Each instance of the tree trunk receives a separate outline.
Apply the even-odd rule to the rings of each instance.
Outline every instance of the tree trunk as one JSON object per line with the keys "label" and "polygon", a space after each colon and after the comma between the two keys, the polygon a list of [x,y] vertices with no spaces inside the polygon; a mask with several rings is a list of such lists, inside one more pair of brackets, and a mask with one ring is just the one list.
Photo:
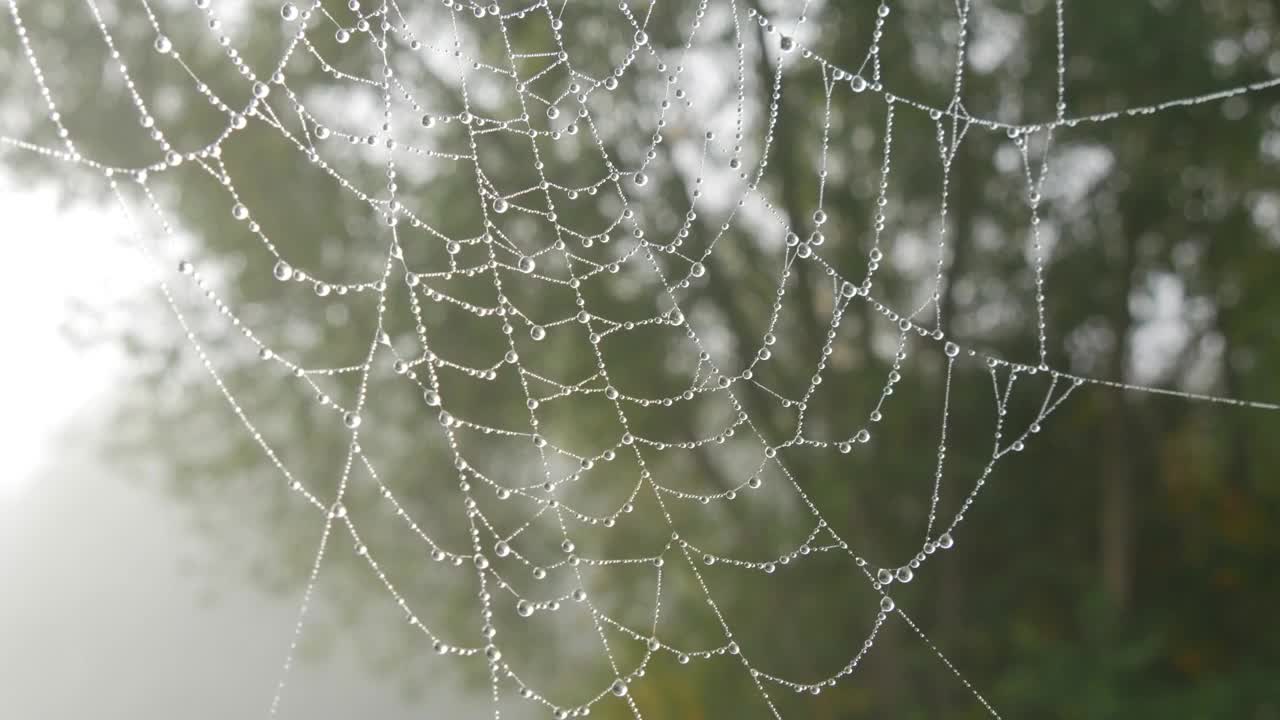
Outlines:
{"label": "tree trunk", "polygon": [[[1134,489],[1138,437],[1134,436],[1134,417],[1128,394],[1121,391],[1110,394],[1109,411],[1101,426],[1104,431],[1099,516],[1099,560],[1104,590],[1115,608],[1124,611],[1130,606],[1133,587],[1135,544]],[[1116,233],[1102,231],[1099,240],[1121,252],[1117,290],[1111,301],[1110,324],[1116,343],[1109,362],[1109,378],[1121,382],[1126,381],[1130,352],[1130,338],[1133,320],[1129,305],[1136,269],[1136,245],[1141,234],[1118,221],[1113,224]]]}

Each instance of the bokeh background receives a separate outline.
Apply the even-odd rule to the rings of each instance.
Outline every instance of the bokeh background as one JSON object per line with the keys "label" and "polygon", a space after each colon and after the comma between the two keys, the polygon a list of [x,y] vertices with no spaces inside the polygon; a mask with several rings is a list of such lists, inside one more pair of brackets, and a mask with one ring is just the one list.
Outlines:
{"label": "bokeh background", "polygon": [[[186,257],[273,348],[315,368],[358,362],[373,330],[370,295],[317,296],[271,277],[275,259],[230,211],[233,200],[191,162],[151,181],[177,233],[166,240],[135,187],[124,184],[162,269],[140,260],[99,174],[3,145],[3,314],[12,339],[2,375],[10,414],[0,522],[0,713],[7,717],[227,718],[266,712],[323,522],[280,479],[211,383],[153,285],[167,278],[226,383],[296,475],[331,498],[349,435],[339,417],[229,328],[172,268]],[[1280,637],[1272,611],[1279,603],[1280,413],[1089,385],[1077,389],[1021,452],[1000,463],[949,549],[892,596],[1005,718],[1280,718]],[[1162,112],[1058,129],[1040,207],[1050,365],[1083,376],[1269,402],[1280,395],[1280,92],[1268,90]],[[1083,117],[1280,76],[1280,5],[1272,1],[1066,1],[1067,115]],[[343,536],[327,556],[282,717],[483,717],[491,712],[484,664],[438,658]],[[1022,158],[1007,134],[972,127],[952,160],[941,303],[951,338],[1001,357],[1037,364],[1035,278]],[[750,209],[717,246],[705,274],[680,290],[683,308],[727,370],[744,368],[767,330],[787,226],[810,236],[826,104],[816,65],[790,56],[762,192],[778,215]],[[917,552],[932,487],[945,373],[939,345],[913,341],[883,418],[853,454],[807,448],[782,454],[800,484],[863,557],[893,567]],[[864,642],[879,599],[848,559],[816,552],[767,576],[719,566],[702,569],[743,650],[770,671],[804,682],[834,673]],[[313,275],[357,283],[379,272],[389,236],[386,224],[259,119],[221,147],[238,195],[284,257]],[[87,4],[15,2],[67,126],[84,154],[118,166],[142,166],[161,158],[113,67]],[[963,103],[971,114],[1015,123],[1052,119],[1056,99],[1055,6],[1045,0],[976,3],[967,23]],[[853,678],[817,695],[771,691],[785,718],[981,718],[987,711],[907,625],[891,617]],[[380,356],[360,440],[402,505],[445,544],[468,546],[457,475],[434,416]],[[737,55],[728,2],[710,2],[687,74],[698,112],[673,109],[647,184],[631,198],[650,237],[673,236],[689,206],[704,129],[732,137]],[[898,105],[878,299],[912,308],[932,290],[942,177],[934,120]],[[882,96],[839,90],[832,101],[823,257],[855,277],[866,267],[885,132]],[[371,551],[425,621],[475,643],[475,574],[436,563],[357,472],[346,502]],[[269,68],[290,32],[275,2],[216,2],[220,29],[190,2],[152,2],[174,48],[219,95],[247,102],[249,88],[215,40],[224,31],[251,67]],[[855,300],[806,416],[823,439],[847,435],[874,406],[897,352],[897,328]],[[155,34],[140,3],[102,0],[102,14],[156,120],[177,148],[197,148],[227,121],[153,45]],[[527,622],[499,609],[506,658],[565,704],[611,681],[588,616],[574,607]],[[944,108],[951,98],[959,23],[948,3],[893,2],[878,53],[888,91]],[[726,656],[684,665],[662,653],[630,691],[647,718],[768,717],[741,665]],[[767,558],[803,539],[810,523],[793,493],[776,481],[753,497],[680,511],[693,539],[736,557]],[[813,262],[795,266],[770,361],[756,371],[762,382],[797,393],[806,387],[831,319],[831,284]],[[953,379],[943,517],[953,514],[990,457],[993,405],[988,367],[962,359]],[[446,235],[475,235],[480,217],[473,174],[454,162],[403,157],[399,194]],[[627,168],[640,165],[665,80],[644,51],[613,94],[591,98],[607,147]],[[610,337],[605,358],[633,396],[657,396],[682,388],[697,363],[679,330]],[[10,16],[0,20],[0,135],[58,146]],[[779,42],[746,18],[753,7],[790,27],[796,8],[742,0],[747,167],[758,160]],[[872,2],[815,2],[797,38],[843,68],[860,67],[878,14]],[[289,85],[333,128],[376,125],[377,93],[329,75],[303,53],[288,66]],[[618,62],[634,31],[613,3],[571,3],[563,15],[570,49],[597,76]],[[649,469],[682,490],[728,489],[756,462],[745,443],[653,455]],[[661,636],[692,648],[723,642],[688,573],[669,561]],[[564,445],[593,453],[615,441],[610,410],[595,398],[545,404],[545,432]],[[651,498],[610,531],[585,531],[578,545],[598,557],[632,557],[659,550],[669,532]],[[528,423],[517,384],[450,376],[450,411],[496,425]],[[482,365],[500,347],[494,325],[435,302],[426,309],[451,358]],[[455,69],[392,46],[399,77],[440,117],[461,112]],[[592,368],[583,330],[569,325],[536,345],[517,327],[523,362],[556,377],[585,377]],[[592,574],[592,602],[639,627],[652,609],[652,572]],[[638,434],[675,439],[708,436],[725,421],[711,398],[638,418]],[[611,318],[654,311],[657,287],[626,271],[591,286],[592,310]],[[526,140],[495,132],[481,146],[488,172],[507,192],[536,183]],[[317,145],[329,163],[366,188],[385,182],[382,150],[335,141]],[[669,57],[680,48],[697,6],[658,2],[647,27],[650,46]],[[529,448],[473,437],[472,460],[514,477],[535,477]],[[336,68],[377,70],[368,40],[337,44],[331,29],[315,32],[314,45]],[[531,318],[570,315],[571,296],[515,278],[513,294]],[[795,413],[747,387],[743,403],[774,443],[794,432]],[[601,170],[581,139],[546,161],[561,182],[590,182]],[[712,176],[686,247],[704,248],[731,202]],[[603,227],[618,210],[605,192],[558,209],[567,227]],[[446,153],[466,148],[457,123],[426,129],[404,108],[404,134]],[[449,13],[440,3],[414,3],[404,11],[424,41],[443,38]],[[405,230],[405,261],[426,269],[447,263],[443,242]],[[499,60],[504,48],[468,11],[457,13],[470,53]],[[574,502],[610,507],[635,479],[619,477],[572,490]],[[492,116],[514,115],[511,93],[477,75],[476,102]],[[392,342],[409,352],[414,335],[404,287],[392,293]],[[1010,396],[1009,417],[1034,418],[1045,378]],[[513,215],[503,227],[539,248],[551,242],[546,225]],[[527,554],[555,558],[558,535],[529,532]],[[545,45],[545,27],[512,22],[516,44]],[[505,692],[506,717],[550,717]],[[528,507],[504,510],[489,493],[482,502],[503,522],[528,516]],[[487,286],[461,280],[448,290],[479,303]],[[630,717],[622,702],[603,702],[593,717]],[[336,398],[352,392],[345,378],[322,379]]]}

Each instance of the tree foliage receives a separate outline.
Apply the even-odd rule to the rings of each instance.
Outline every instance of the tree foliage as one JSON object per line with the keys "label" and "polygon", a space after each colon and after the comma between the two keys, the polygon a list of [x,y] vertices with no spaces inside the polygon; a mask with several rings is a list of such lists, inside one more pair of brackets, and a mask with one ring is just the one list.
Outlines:
{"label": "tree foliage", "polygon": [[[1268,612],[1280,599],[1275,572],[1280,414],[1089,385],[1078,389],[1021,452],[1001,464],[969,513],[957,546],[893,597],[1005,717],[1268,717],[1277,712],[1272,679],[1280,667],[1280,634],[1267,631]],[[1048,364],[1084,376],[1242,398],[1280,399],[1280,239],[1277,235],[1279,106],[1270,90],[1164,112],[1056,128],[1040,222],[1044,242]],[[942,310],[949,336],[1002,357],[1037,365],[1036,291],[1024,168],[1008,135],[972,127],[951,163],[945,227],[940,221],[943,174],[936,136],[957,126],[897,102],[884,250],[874,294],[893,308],[915,307],[931,292],[937,237],[946,231]],[[157,305],[129,341],[139,361],[120,402],[119,458],[162,463],[172,491],[190,500],[222,542],[260,536],[268,552],[238,558],[264,587],[297,594],[309,568],[320,521],[282,483]],[[1065,13],[1068,117],[1086,116],[1252,82],[1277,69],[1275,3],[1068,0]],[[932,483],[946,367],[935,343],[908,339],[902,376],[870,441],[853,452],[784,450],[781,458],[843,537],[873,563],[900,564],[922,536]],[[275,281],[272,256],[232,213],[228,190],[190,162],[156,182],[161,202],[218,292],[270,346],[312,368],[361,363],[376,319],[368,294],[317,299],[307,285]],[[818,66],[788,58],[761,195],[802,238],[811,235],[824,124],[830,121],[823,254],[839,271],[860,277],[870,246],[887,110],[882,94],[837,92],[828,118]],[[316,276],[358,283],[380,273],[390,234],[379,216],[257,117],[221,147],[237,196],[288,262]],[[746,653],[784,677],[807,681],[833,673],[863,644],[879,599],[848,560],[815,553],[765,576],[728,567],[701,568]],[[105,53],[91,15],[80,5],[18,3],[68,127],[87,156],[127,167],[159,157]],[[331,498],[346,454],[341,420],[189,294],[181,295],[229,387],[298,477]],[[371,386],[361,444],[410,516],[446,546],[469,546],[453,458],[420,394],[380,364]],[[962,99],[967,113],[1013,123],[1053,119],[1056,105],[1055,10],[1049,2],[996,0],[972,8]],[[982,716],[983,708],[905,623],[891,617],[854,679],[816,696],[771,691],[786,716],[820,718]],[[707,273],[684,290],[686,314],[715,338],[719,362],[740,370],[767,331],[783,251],[776,227],[743,220],[719,239]],[[346,503],[372,552],[428,625],[476,627],[474,573],[439,567],[391,511],[357,462]],[[897,331],[859,300],[841,326],[821,386],[804,411],[813,432],[835,439],[875,404],[897,351]],[[958,24],[950,5],[910,0],[895,4],[878,53],[886,91],[939,108],[951,103]],[[334,549],[324,575],[338,618],[309,633],[358,627],[379,670],[412,679],[439,666],[429,643],[384,612],[393,603],[360,557]],[[120,2],[107,20],[135,80],[175,147],[199,146],[227,122],[174,64],[157,59],[144,15]],[[653,717],[765,717],[750,680],[732,657],[683,665],[664,655],[631,692]],[[794,544],[809,526],[794,493],[766,490],[754,499],[674,511],[691,538],[736,556],[764,558]],[[829,327],[833,287],[814,263],[794,265],[770,358],[756,376],[782,393],[804,391]],[[583,612],[553,622],[505,622],[500,631],[535,659],[510,660],[566,696],[609,677]],[[961,361],[952,382],[943,512],[954,512],[988,460],[994,414],[989,367]],[[470,163],[405,157],[399,183],[406,206],[450,237],[475,237],[482,217]],[[604,341],[605,361],[631,396],[677,393],[698,363],[681,330],[655,327]],[[678,153],[700,146],[703,117],[674,111],[647,186],[634,203],[652,237],[673,237],[700,186]],[[598,101],[604,142],[621,164],[638,166],[664,80],[644,57],[614,93]],[[828,2],[810,12],[806,46],[842,67],[857,68],[871,43],[873,4]],[[335,128],[367,126],[377,93],[335,78],[303,54],[288,67],[290,85]],[[728,489],[754,461],[743,442],[651,456],[649,469],[674,487]],[[174,45],[220,97],[248,99],[248,85],[213,42],[198,10],[184,6],[161,13]],[[493,319],[429,301],[422,307],[440,352],[459,364],[487,365],[506,348]],[[706,648],[724,640],[677,554],[666,566],[661,635]],[[528,422],[514,373],[484,383],[445,370],[456,415],[498,427]],[[600,451],[620,432],[610,406],[594,395],[546,405],[544,434],[569,447]],[[612,4],[567,11],[564,33],[597,76],[608,71],[631,33]],[[762,146],[778,40],[748,21],[742,2],[749,154]],[[516,322],[522,363],[553,378],[586,378],[596,369],[578,326],[553,327],[539,344]],[[584,529],[581,544],[604,557],[644,556],[661,549],[670,533],[649,495],[616,530]],[[4,36],[6,134],[51,140],[10,26]],[[593,313],[635,319],[662,310],[653,277],[626,271],[586,283]],[[494,132],[482,144],[480,166],[505,193],[537,184],[527,137]],[[601,574],[592,590],[602,608],[643,629],[654,573],[648,568]],[[696,399],[674,414],[636,410],[634,433],[673,439],[705,436],[724,424],[724,408]],[[277,7],[259,3],[233,22],[240,53],[253,68],[269,67],[282,44]],[[462,112],[451,66],[394,55],[432,114]],[[584,134],[546,151],[547,172],[566,184],[593,182],[605,170]],[[332,140],[319,146],[328,163],[367,191],[386,183],[376,149]],[[474,438],[485,471],[537,483],[536,453],[524,443]],[[511,279],[512,301],[537,323],[574,313],[569,291]],[[698,68],[736,63],[734,28],[717,1],[706,22]],[[102,192],[91,176],[37,156],[7,153],[11,170],[56,179],[82,196]],[[693,4],[658,3],[649,42],[674,57],[695,12]],[[601,509],[622,501],[639,468],[619,464],[606,479],[571,490],[566,500]],[[749,388],[742,401],[771,442],[793,434],[796,412]],[[557,209],[563,226],[603,229],[619,209],[607,196],[586,195]],[[335,68],[377,68],[371,46],[315,33],[316,48]],[[445,266],[444,244],[418,229],[401,228],[406,265]],[[390,292],[389,338],[411,354],[415,333],[407,290]],[[1047,379],[1041,375],[1010,395],[1009,417],[1034,418]],[[466,153],[466,133],[456,123],[413,137],[443,152]],[[496,220],[502,231],[545,247],[547,226],[511,213]],[[724,214],[702,210],[691,224],[687,248],[706,248]],[[438,288],[475,304],[493,303],[492,287],[462,278]],[[495,117],[516,115],[513,98],[475,84],[476,102]],[[529,532],[527,554],[555,557],[559,536],[552,526]],[[423,34],[442,32],[443,8],[426,6],[409,15]],[[706,87],[704,107],[733,107],[736,85]],[[481,55],[502,58],[502,40],[465,29]],[[545,26],[512,22],[516,44],[539,45]],[[495,523],[519,523],[529,509],[487,503]],[[335,399],[355,392],[350,376],[320,379]],[[606,260],[627,239],[577,251]],[[459,252],[459,265],[481,261],[482,243]],[[1025,137],[1035,161],[1044,132]],[[619,643],[622,657],[637,659],[643,648]],[[628,717],[617,702],[595,714]]]}

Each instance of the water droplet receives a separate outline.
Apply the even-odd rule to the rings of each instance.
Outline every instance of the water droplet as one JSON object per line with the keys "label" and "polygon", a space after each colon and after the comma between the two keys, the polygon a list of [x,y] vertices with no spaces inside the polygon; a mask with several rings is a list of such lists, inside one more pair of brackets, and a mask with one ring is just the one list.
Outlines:
{"label": "water droplet", "polygon": [[889,596],[882,596],[880,603],[881,612],[887,613],[892,612],[895,608],[895,602]]}
{"label": "water droplet", "polygon": [[867,81],[859,75],[854,75],[850,81],[850,87],[853,92],[860,93],[866,90],[867,86]]}
{"label": "water droplet", "polygon": [[192,274],[194,271],[194,267],[189,261],[183,260],[178,263],[178,271],[183,274]]}
{"label": "water droplet", "polygon": [[273,266],[273,276],[280,281],[287,281],[293,276],[293,269],[287,262],[280,260]]}
{"label": "water droplet", "polygon": [[351,429],[354,429],[360,426],[361,422],[361,417],[353,412],[348,412],[344,414],[343,421],[346,426]]}
{"label": "water droplet", "polygon": [[645,173],[641,172],[636,172],[633,177],[633,182],[638,186],[644,186],[648,184],[649,178]]}
{"label": "water droplet", "polygon": [[536,262],[532,257],[524,256],[518,260],[518,268],[521,272],[528,273],[532,273],[536,267]]}
{"label": "water droplet", "polygon": [[335,32],[335,39],[339,44],[343,44],[347,43],[350,39],[350,32],[344,28],[345,29],[340,29]]}
{"label": "water droplet", "polygon": [[158,35],[154,42],[154,47],[157,52],[163,55],[171,52],[172,48],[172,43],[165,35]]}
{"label": "water droplet", "polygon": [[430,406],[439,406],[441,403],[441,397],[436,391],[428,389],[424,393],[424,401]]}
{"label": "water droplet", "polygon": [[235,219],[240,220],[246,220],[249,216],[249,211],[243,204],[237,203],[232,207],[232,214]]}
{"label": "water droplet", "polygon": [[895,576],[897,581],[903,583],[908,583],[913,579],[914,575],[911,569],[906,566],[904,566],[897,569]]}
{"label": "water droplet", "polygon": [[793,50],[795,46],[795,42],[792,37],[783,35],[780,39],[780,47],[783,52],[789,52]]}
{"label": "water droplet", "polygon": [[637,31],[634,36],[634,41],[637,46],[645,46],[648,42],[648,35],[643,31]]}
{"label": "water droplet", "polygon": [[296,20],[299,15],[299,10],[293,3],[287,2],[282,5],[281,10],[281,17],[286,21],[290,22]]}
{"label": "water droplet", "polygon": [[562,551],[566,553],[571,553],[575,551],[575,546],[573,542],[567,539],[562,542],[561,547]]}
{"label": "water droplet", "polygon": [[270,89],[268,85],[259,81],[254,83],[252,90],[254,97],[260,99],[264,99],[270,94]]}
{"label": "water droplet", "polygon": [[893,573],[887,569],[883,569],[878,570],[876,575],[877,581],[883,585],[887,585],[893,581],[894,577]]}
{"label": "water droplet", "polygon": [[944,347],[944,351],[947,357],[953,358],[958,356],[960,352],[960,348],[955,342],[947,341]]}
{"label": "water droplet", "polygon": [[573,600],[577,602],[584,602],[587,598],[587,594],[584,590],[579,588],[573,591],[572,596]]}
{"label": "water droplet", "polygon": [[509,208],[509,202],[505,199],[500,197],[493,200],[493,208],[496,214],[504,214]]}
{"label": "water droplet", "polygon": [[622,697],[628,694],[628,690],[627,685],[621,680],[617,680],[610,686],[610,692],[617,697]]}
{"label": "water droplet", "polygon": [[856,440],[860,443],[865,443],[869,442],[871,438],[871,434],[868,430],[864,428],[859,431],[856,436]]}

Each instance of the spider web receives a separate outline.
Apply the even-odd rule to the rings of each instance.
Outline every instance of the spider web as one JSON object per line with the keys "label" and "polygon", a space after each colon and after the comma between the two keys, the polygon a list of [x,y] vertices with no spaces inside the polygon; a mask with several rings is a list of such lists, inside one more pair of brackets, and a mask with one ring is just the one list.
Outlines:
{"label": "spider web", "polygon": [[[169,22],[139,0],[154,33],[155,62],[176,64],[221,116],[221,129],[201,147],[176,148],[154,120],[96,0],[86,2],[159,157],[142,167],[114,167],[82,154],[64,124],[15,0],[8,9],[62,148],[5,137],[3,143],[97,173],[138,228],[137,247],[154,260],[168,253],[146,243],[139,203],[170,239],[177,233],[152,185],[174,170],[194,167],[218,184],[228,211],[270,256],[253,269],[324,298],[349,295],[373,309],[376,328],[362,357],[312,363],[268,342],[190,260],[176,268],[264,361],[282,367],[350,430],[344,461],[330,490],[296,475],[223,378],[167,280],[159,286],[201,364],[280,478],[324,525],[269,713],[277,715],[327,552],[343,534],[425,642],[444,656],[482,659],[489,671],[496,718],[503,698],[516,694],[561,718],[584,716],[599,702],[620,702],[642,717],[629,689],[660,656],[683,664],[724,656],[735,658],[774,717],[781,717],[771,691],[818,692],[853,675],[887,621],[903,621],[994,717],[995,710],[894,600],[894,592],[965,536],[964,517],[1001,461],[1025,448],[1076,389],[1088,384],[1264,410],[1280,406],[1078,376],[1050,366],[1040,208],[1054,134],[1061,129],[1211,102],[1277,86],[1279,79],[1107,114],[1067,115],[1063,0],[1056,0],[1057,103],[1054,120],[1016,126],[970,115],[962,103],[969,2],[960,0],[952,100],[940,107],[894,94],[882,79],[879,45],[894,16],[888,3],[866,6],[868,51],[858,67],[840,67],[806,46],[808,1],[788,20],[767,16],[744,0],[706,0],[690,6],[681,46],[657,48],[648,35],[660,2],[619,2],[611,22],[627,39],[615,64],[576,54],[564,33],[570,3],[432,1],[419,23],[398,2],[284,3],[277,16],[289,39],[276,63],[260,75],[240,53],[210,0],[195,0],[209,34],[244,80],[234,95],[219,95],[168,37]],[[964,346],[944,330],[948,194],[956,151],[969,132],[1007,133],[1023,161],[1038,332],[1037,362],[1022,363]],[[892,565],[865,559],[824,517],[785,453],[856,453],[889,411],[910,351],[939,357],[945,377],[925,537]],[[866,639],[824,678],[790,678],[768,665],[768,648],[741,648],[705,568],[715,565],[767,576],[785,565],[828,554],[843,557],[879,599]],[[353,256],[379,246],[376,270],[358,281],[330,277],[279,251],[222,160],[222,148],[241,132],[268,130],[382,222],[377,238],[351,238]],[[370,387],[386,377],[420,397],[418,413],[434,419],[449,456],[458,483],[470,546],[451,546],[411,514],[381,473],[375,443],[360,441],[377,395]],[[942,176],[934,281],[919,303],[896,307],[879,292],[894,155],[894,122],[903,113],[926,113],[935,126]],[[862,268],[840,268],[827,250],[843,241],[823,234],[832,109],[847,103],[883,114],[882,155],[869,250]],[[395,516],[403,542],[419,543],[434,562],[473,574],[479,590],[474,629],[432,627],[368,547],[350,505],[352,485],[368,482]],[[709,330],[684,311],[690,293],[713,272],[732,230],[755,225],[774,257],[772,310],[759,337],[738,338],[750,351],[730,358]],[[553,697],[521,676],[494,618],[566,614],[597,637],[611,680],[576,698]],[[808,231],[797,226],[762,193],[788,76],[805,69],[820,76],[826,117]],[[850,309],[864,303],[897,341],[878,399],[865,409],[851,408],[843,428],[814,427],[807,419]],[[808,529],[775,556],[740,556],[699,541],[681,521],[679,507],[741,502],[759,491],[785,494],[808,514]],[[953,368],[966,362],[987,368],[996,416],[989,459],[956,509],[942,508]],[[783,311],[802,264],[824,276],[831,300],[825,343],[812,349],[812,374],[795,389],[764,378],[784,330]],[[635,396],[606,348],[615,339],[644,333],[677,337],[694,359],[681,386],[662,396]],[[687,568],[722,640],[697,648],[662,631],[663,574]],[[710,25],[728,27],[734,40],[734,108],[700,108],[696,52]],[[594,601],[585,572],[609,568],[646,572],[654,610],[643,624],[612,615]],[[444,210],[400,192],[399,179],[424,167],[470,178],[473,204],[462,232]],[[706,478],[664,477],[654,458],[724,445],[749,462],[728,487],[712,487]],[[302,62],[375,98],[373,118],[305,100],[291,73]],[[602,403],[617,433],[603,448],[552,432],[567,419],[559,408],[579,398]],[[668,537],[652,554],[610,554],[608,542],[587,541],[642,514]],[[611,117],[609,96],[648,69],[666,78],[648,116]],[[520,411],[471,416],[451,400],[468,384],[501,386]],[[575,348],[590,369],[580,377],[559,376],[535,364],[542,345]],[[475,322],[494,340],[479,353],[460,346],[438,320],[445,313]],[[769,440],[748,392],[795,414],[788,439]],[[453,82],[451,103],[441,104],[397,59],[407,54]],[[591,298],[595,282],[634,285],[635,311],[624,317]],[[748,77],[747,46],[757,31],[771,52],[772,84],[755,88]],[[653,194],[652,176],[680,171],[695,178],[684,207]],[[606,204],[611,214],[600,227],[564,225],[564,209],[584,200]],[[316,38],[366,46],[364,67],[338,67]],[[1038,414],[1017,420],[1006,412],[1016,384],[1042,396]],[[537,317],[519,298],[542,292],[566,297],[562,315]],[[616,152],[613,127],[642,126],[630,163]],[[529,453],[524,463],[490,463],[491,443],[509,443]],[[699,127],[684,156],[662,152],[674,127],[686,134]],[[616,487],[616,503],[597,509],[578,488]],[[718,430],[696,435],[680,417],[696,412],[717,418]],[[753,90],[773,98],[759,128],[745,105]],[[535,534],[549,527],[559,551],[548,556]],[[710,238],[694,231],[699,215],[715,218]],[[654,229],[671,217],[682,218],[674,234]],[[627,663],[618,645],[640,650],[637,662]],[[359,165],[378,157],[377,177]],[[391,332],[407,321],[409,342]],[[347,395],[333,380],[354,380]],[[531,170],[536,182],[512,185]]]}

